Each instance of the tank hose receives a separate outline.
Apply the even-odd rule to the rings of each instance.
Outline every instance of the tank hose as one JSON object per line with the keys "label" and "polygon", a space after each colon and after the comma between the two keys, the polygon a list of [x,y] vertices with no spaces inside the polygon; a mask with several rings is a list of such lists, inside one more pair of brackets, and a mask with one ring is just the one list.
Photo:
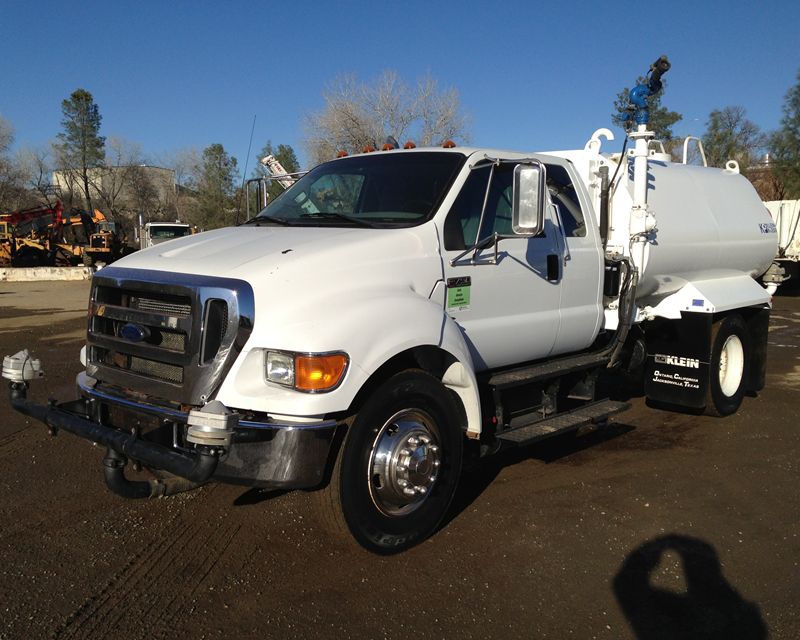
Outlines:
{"label": "tank hose", "polygon": [[620,257],[616,260],[625,264],[626,274],[621,291],[618,313],[619,323],[614,338],[608,348],[610,355],[609,368],[613,368],[618,364],[621,352],[634,319],[635,306],[634,302],[639,276],[638,270],[627,257]]}

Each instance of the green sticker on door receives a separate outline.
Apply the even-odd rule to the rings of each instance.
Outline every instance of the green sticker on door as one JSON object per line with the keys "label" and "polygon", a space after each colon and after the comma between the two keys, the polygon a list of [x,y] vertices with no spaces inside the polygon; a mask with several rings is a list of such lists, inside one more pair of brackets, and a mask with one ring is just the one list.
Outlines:
{"label": "green sticker on door", "polygon": [[466,277],[450,278],[447,281],[447,309],[462,310],[468,308],[470,304],[471,282],[471,277],[467,276]]}

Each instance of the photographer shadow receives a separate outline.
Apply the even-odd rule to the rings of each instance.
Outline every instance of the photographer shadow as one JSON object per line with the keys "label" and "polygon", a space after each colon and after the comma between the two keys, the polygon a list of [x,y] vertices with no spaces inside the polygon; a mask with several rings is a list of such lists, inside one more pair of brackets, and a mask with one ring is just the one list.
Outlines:
{"label": "photographer shadow", "polygon": [[[711,545],[702,540],[687,536],[671,534],[644,543],[627,556],[613,582],[614,593],[638,640],[715,639],[729,639],[758,640],[767,638],[768,630],[757,605],[742,598],[723,576],[717,553]],[[665,554],[679,556],[682,564],[685,591],[678,591],[654,585],[653,580]]]}

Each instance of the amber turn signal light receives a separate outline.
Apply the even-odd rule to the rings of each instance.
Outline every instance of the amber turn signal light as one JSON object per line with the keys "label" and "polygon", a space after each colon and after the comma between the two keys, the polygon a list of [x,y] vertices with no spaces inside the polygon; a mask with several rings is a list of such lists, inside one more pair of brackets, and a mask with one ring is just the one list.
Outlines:
{"label": "amber turn signal light", "polygon": [[332,390],[340,383],[348,364],[347,355],[340,353],[324,355],[297,355],[295,361],[295,386],[296,390],[315,392]]}

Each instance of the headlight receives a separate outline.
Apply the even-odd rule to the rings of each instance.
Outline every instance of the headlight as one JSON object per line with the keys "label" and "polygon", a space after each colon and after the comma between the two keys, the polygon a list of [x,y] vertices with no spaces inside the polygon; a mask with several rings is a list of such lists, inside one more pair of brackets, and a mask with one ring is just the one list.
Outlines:
{"label": "headlight", "polygon": [[341,383],[347,368],[349,361],[347,354],[340,352],[317,354],[310,354],[274,351],[267,351],[265,366],[267,380],[285,386],[291,387],[297,390],[311,393],[331,391]]}
{"label": "headlight", "polygon": [[266,358],[266,376],[268,381],[287,386],[293,387],[295,379],[294,355],[282,352],[268,351]]}

